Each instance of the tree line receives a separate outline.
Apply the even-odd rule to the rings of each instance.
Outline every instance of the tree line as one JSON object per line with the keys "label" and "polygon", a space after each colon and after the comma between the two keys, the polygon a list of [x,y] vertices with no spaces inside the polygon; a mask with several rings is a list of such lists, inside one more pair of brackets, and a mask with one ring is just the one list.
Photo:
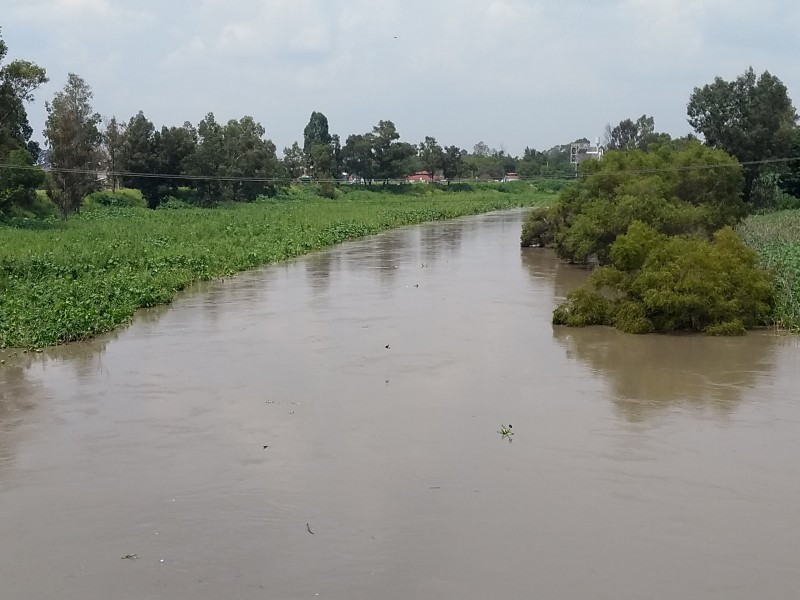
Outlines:
{"label": "tree line", "polygon": [[[25,215],[35,211],[38,190],[43,188],[64,217],[79,210],[84,196],[100,187],[97,172],[110,172],[108,185],[138,188],[152,209],[188,188],[188,199],[204,207],[223,201],[250,201],[262,195],[274,195],[281,184],[298,178],[323,181],[323,191],[332,194],[334,181],[367,182],[398,180],[423,170],[440,179],[501,179],[511,172],[523,177],[566,177],[576,175],[570,156],[571,142],[542,151],[527,147],[519,158],[480,142],[469,151],[454,145],[443,145],[430,135],[416,145],[402,140],[393,121],[381,120],[369,131],[341,137],[331,132],[326,115],[313,111],[301,140],[284,149],[281,158],[261,123],[249,116],[220,123],[211,112],[198,123],[158,127],[141,112],[127,119],[104,118],[92,108],[92,88],[80,77],[71,73],[64,88],[46,103],[45,150],[34,141],[24,105],[47,79],[45,68],[20,59],[4,64],[8,49],[0,36],[0,163],[8,166],[0,168],[0,215]],[[688,106],[689,122],[710,147],[721,149],[743,162],[800,155],[797,116],[783,83],[767,72],[757,77],[751,68],[731,83],[719,78],[692,93]],[[800,160],[794,162],[745,166],[744,196],[757,204],[770,205],[800,193]],[[695,137],[691,135],[674,140],[668,134],[656,132],[654,119],[645,115],[606,127],[605,149],[653,151],[664,146],[682,148]],[[36,165],[50,167],[47,173]]]}

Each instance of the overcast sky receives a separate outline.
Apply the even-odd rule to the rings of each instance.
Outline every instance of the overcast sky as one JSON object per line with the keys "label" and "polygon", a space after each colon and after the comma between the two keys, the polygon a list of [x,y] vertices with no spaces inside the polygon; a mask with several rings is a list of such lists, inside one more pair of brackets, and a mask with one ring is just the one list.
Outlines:
{"label": "overcast sky", "polygon": [[527,145],[541,150],[579,138],[602,136],[604,125],[646,113],[655,117],[656,129],[677,136],[689,132],[685,107],[693,88],[711,82],[716,74],[731,80],[751,65],[759,72],[767,69],[785,82],[796,105],[800,102],[800,3],[795,0],[417,0],[0,0],[0,26],[12,58],[30,59],[45,67],[51,80],[28,110],[39,139],[45,115],[44,102],[65,84],[69,71],[82,76],[94,90],[94,108],[105,117],[113,115],[126,120],[141,109],[158,126],[197,122],[210,111],[221,121],[250,115],[260,121],[280,150],[301,137],[313,109],[327,114],[332,132],[342,136],[369,131],[381,118],[394,121],[404,141],[419,142],[426,134],[470,150],[478,140],[519,155]]}

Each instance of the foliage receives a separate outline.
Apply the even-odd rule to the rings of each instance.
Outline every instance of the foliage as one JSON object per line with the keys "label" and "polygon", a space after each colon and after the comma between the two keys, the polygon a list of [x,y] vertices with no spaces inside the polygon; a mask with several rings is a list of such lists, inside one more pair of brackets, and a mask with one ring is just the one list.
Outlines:
{"label": "foliage", "polygon": [[36,189],[45,182],[45,174],[41,169],[33,168],[33,161],[29,152],[24,147],[8,152],[5,162],[13,167],[0,169],[0,218],[4,215],[11,216],[21,216],[27,214],[31,214],[37,200]]}
{"label": "foliage", "polygon": [[604,142],[607,150],[632,150],[637,149],[646,151],[651,144],[663,144],[671,142],[671,137],[665,133],[656,133],[654,118],[644,114],[634,122],[630,119],[625,119],[613,128],[607,124]]}
{"label": "foliage", "polygon": [[[794,135],[798,116],[784,84],[776,77],[766,71],[757,77],[751,66],[734,81],[726,81],[719,77],[702,88],[695,88],[688,105],[689,122],[696,131],[703,135],[707,144],[726,151],[742,162],[759,161],[775,157],[780,158],[788,156]],[[757,165],[745,169],[746,184],[745,193],[749,199],[752,185],[761,169]]]}
{"label": "foliage", "polygon": [[464,158],[465,154],[459,147],[452,145],[444,148],[442,155],[442,170],[443,176],[448,182],[464,176],[465,172]]}
{"label": "foliage", "polygon": [[120,156],[122,152],[125,135],[125,123],[119,123],[116,117],[112,117],[105,122],[105,128],[102,134],[102,160],[107,171],[111,173],[109,177],[112,185],[112,191],[116,191],[118,184],[118,177],[114,173],[121,170],[120,160]]}
{"label": "foliage", "polygon": [[419,143],[418,155],[420,164],[423,170],[429,172],[432,176],[438,172],[443,170],[445,165],[444,151],[434,137],[430,136],[426,136],[423,142]]}
{"label": "foliage", "polygon": [[773,296],[770,274],[758,267],[756,253],[747,247],[729,226],[715,233],[712,242],[704,238],[666,235],[636,220],[611,246],[609,264],[593,271],[586,285],[568,294],[566,302],[555,310],[553,323],[572,326],[611,325],[630,333],[670,332],[682,330],[703,332],[714,335],[742,335],[746,329],[768,323],[772,314]]}
{"label": "foliage", "polygon": [[251,117],[246,116],[238,120],[233,119],[224,125],[217,123],[212,112],[200,122],[197,129],[198,143],[193,153],[185,159],[187,179],[193,180],[201,206],[211,206],[221,201],[251,201],[263,194],[273,195],[276,191],[275,181],[282,172],[273,142],[265,137],[265,128]]}
{"label": "foliage", "polygon": [[115,191],[104,190],[93,192],[85,197],[83,203],[84,207],[89,208],[101,206],[130,208],[131,207],[146,208],[148,205],[141,192],[136,189],[122,188]]}
{"label": "foliage", "polygon": [[680,150],[661,145],[655,152],[623,151],[609,153],[602,161],[585,161],[581,166],[583,176],[573,185],[565,188],[556,203],[547,209],[533,212],[523,230],[522,245],[553,245],[561,258],[578,263],[608,263],[611,245],[635,221],[646,223],[658,231],[669,235],[696,234],[708,236],[721,227],[734,224],[743,216],[744,206],[740,198],[742,183],[741,169],[737,162],[722,151],[707,148],[695,141]]}
{"label": "foliage", "polygon": [[29,169],[35,162],[38,157],[38,144],[31,141],[32,129],[29,124],[24,104],[33,100],[33,92],[47,81],[45,70],[37,65],[28,61],[16,60],[3,64],[9,49],[0,36],[0,162],[19,167],[15,169],[4,168],[0,173],[0,218],[30,214],[36,202],[36,187],[42,184],[44,177],[43,171]]}
{"label": "foliage", "polygon": [[800,331],[800,210],[791,210],[759,215],[750,216],[739,225],[737,230],[746,243],[756,251],[763,266],[769,269],[774,275],[774,283],[776,291],[776,304],[773,319],[779,326],[796,331]]}
{"label": "foliage", "polygon": [[[212,210],[184,207],[180,210],[151,210],[113,206],[86,210],[73,219],[42,230],[22,230],[0,225],[0,317],[0,346],[38,347],[85,338],[111,329],[129,320],[138,308],[171,302],[176,292],[196,281],[213,279],[395,227],[541,202],[546,196],[530,192],[506,193],[488,189],[465,193],[428,189],[394,195],[391,191],[376,192],[349,185],[336,200],[320,199],[310,186],[296,186],[271,198],[263,197],[251,204],[228,204]],[[161,206],[167,208],[175,202],[169,200]],[[402,188],[429,188],[407,185]]]}
{"label": "foliage", "polygon": [[90,88],[83,79],[71,72],[64,90],[56,94],[52,102],[46,105],[48,115],[44,132],[50,151],[50,162],[52,170],[48,194],[59,209],[63,218],[74,212],[79,211],[83,197],[99,187],[95,174],[91,172],[99,167],[101,134],[98,128],[101,118],[99,114],[93,112],[90,102],[93,95]]}

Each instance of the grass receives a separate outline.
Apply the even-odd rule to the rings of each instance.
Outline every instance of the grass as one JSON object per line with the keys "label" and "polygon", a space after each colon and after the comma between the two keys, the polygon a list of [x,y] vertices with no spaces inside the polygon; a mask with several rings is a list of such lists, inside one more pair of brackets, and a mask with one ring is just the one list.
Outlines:
{"label": "grass", "polygon": [[800,331],[800,210],[789,210],[760,215],[754,215],[745,220],[738,228],[738,232],[749,246],[756,250],[763,265],[772,270],[777,297],[777,301],[774,318],[777,326],[797,332]]}
{"label": "grass", "polygon": [[275,198],[211,209],[150,210],[133,206],[96,206],[65,222],[52,220],[22,227],[0,225],[0,347],[38,348],[83,339],[115,328],[129,321],[137,309],[171,302],[176,293],[195,282],[214,279],[385,230],[411,224],[547,202],[554,196],[525,187],[449,192],[416,185],[417,189],[402,194],[352,189],[338,191],[336,200],[321,199],[311,188],[293,189]]}

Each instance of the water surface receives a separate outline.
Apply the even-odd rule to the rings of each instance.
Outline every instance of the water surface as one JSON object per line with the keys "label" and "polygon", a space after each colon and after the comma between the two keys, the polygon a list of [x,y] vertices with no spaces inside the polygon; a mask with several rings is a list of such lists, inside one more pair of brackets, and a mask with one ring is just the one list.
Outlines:
{"label": "water surface", "polygon": [[[7,355],[0,371],[0,589],[4,598],[25,599],[411,598],[780,599],[795,597],[800,586],[800,428],[798,343],[794,338],[762,332],[732,339],[685,336],[629,336],[606,328],[566,329],[550,325],[552,309],[587,273],[557,261],[549,251],[518,248],[522,212],[508,212],[402,229],[197,288],[167,307],[141,312],[130,327],[107,336],[34,355]],[[513,444],[496,432],[512,422]]]}

